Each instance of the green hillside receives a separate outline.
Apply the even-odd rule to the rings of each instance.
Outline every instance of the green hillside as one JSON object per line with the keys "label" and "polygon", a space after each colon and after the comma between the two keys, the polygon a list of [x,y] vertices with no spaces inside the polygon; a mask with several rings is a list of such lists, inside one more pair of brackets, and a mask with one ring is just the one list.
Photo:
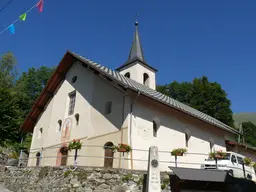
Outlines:
{"label": "green hillside", "polygon": [[256,113],[250,112],[252,113],[242,113],[234,114],[233,117],[235,121],[240,123],[242,122],[246,122],[250,121],[256,125]]}

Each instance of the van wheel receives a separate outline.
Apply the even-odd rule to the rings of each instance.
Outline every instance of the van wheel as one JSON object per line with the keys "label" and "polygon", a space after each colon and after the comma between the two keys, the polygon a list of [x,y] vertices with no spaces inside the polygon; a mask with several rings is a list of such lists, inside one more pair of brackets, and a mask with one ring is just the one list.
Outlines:
{"label": "van wheel", "polygon": [[229,170],[228,173],[229,175],[233,177],[234,175],[233,170]]}
{"label": "van wheel", "polygon": [[253,177],[249,174],[247,174],[247,179],[251,180],[252,178]]}

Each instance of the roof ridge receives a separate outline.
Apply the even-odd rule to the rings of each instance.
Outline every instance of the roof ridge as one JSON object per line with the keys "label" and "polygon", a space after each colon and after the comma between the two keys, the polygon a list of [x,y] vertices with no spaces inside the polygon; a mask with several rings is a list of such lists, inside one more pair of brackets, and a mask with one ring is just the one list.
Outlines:
{"label": "roof ridge", "polygon": [[[214,125],[225,129],[230,131],[231,130],[234,132],[239,133],[235,129],[229,126],[215,118],[196,109],[177,100],[171,97],[159,92],[144,85],[121,74],[117,71],[111,69],[91,60],[77,54],[73,52],[69,52],[74,54],[75,56],[88,62],[105,74],[119,81],[119,83],[123,84],[127,86],[132,89],[143,92],[143,94],[168,105],[190,115],[209,123]],[[113,75],[106,71],[101,69],[101,65],[102,66],[106,69],[112,73],[116,73],[117,77],[114,77]],[[160,96],[165,96],[161,99],[155,95],[156,94],[160,94]],[[99,67],[95,65],[95,64],[99,65]]]}

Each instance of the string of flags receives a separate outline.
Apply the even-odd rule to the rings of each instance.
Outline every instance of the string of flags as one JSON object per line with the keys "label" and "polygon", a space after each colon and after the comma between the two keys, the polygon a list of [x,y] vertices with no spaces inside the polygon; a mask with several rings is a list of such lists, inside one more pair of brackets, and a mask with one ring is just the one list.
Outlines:
{"label": "string of flags", "polygon": [[25,20],[26,22],[27,15],[33,8],[37,7],[39,12],[39,13],[43,12],[44,2],[44,0],[39,0],[38,2],[25,12],[19,16],[19,18],[13,22],[11,23],[13,24],[11,24],[0,32],[0,36],[1,35],[6,31],[7,31],[8,29],[11,34],[15,34],[15,22],[16,24],[19,20],[24,22]]}

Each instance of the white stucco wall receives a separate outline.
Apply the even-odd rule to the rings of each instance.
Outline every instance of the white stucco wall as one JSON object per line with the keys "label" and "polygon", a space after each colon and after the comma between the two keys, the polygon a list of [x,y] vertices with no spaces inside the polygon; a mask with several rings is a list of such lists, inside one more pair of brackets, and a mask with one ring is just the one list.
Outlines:
{"label": "white stucco wall", "polygon": [[[61,144],[61,133],[58,129],[58,121],[62,119],[62,130],[63,132],[65,119],[70,117],[72,124],[70,134],[70,140],[75,138],[92,137],[118,131],[123,127],[128,127],[129,97],[125,96],[125,94],[98,76],[88,69],[84,68],[80,63],[75,63],[66,75],[66,78],[56,91],[53,97],[39,119],[35,127],[32,142],[31,149],[40,148]],[[76,102],[73,116],[68,116],[69,93],[76,90]],[[112,101],[112,110],[110,114],[105,114],[105,105],[108,101]],[[38,132],[41,127],[43,128],[43,134],[42,138],[38,138]],[[77,126],[76,123],[75,114],[79,113],[79,123]],[[77,76],[77,80],[73,85],[71,81],[74,76]]]}
{"label": "white stucco wall", "polygon": [[149,85],[148,85],[150,88],[155,90],[156,88],[156,83],[155,72],[149,68],[148,68],[144,66],[139,63],[133,63],[135,64],[127,65],[129,66],[123,68],[120,72],[123,76],[124,75],[128,72],[130,73],[130,78],[142,84],[143,84],[143,74],[146,73],[149,75]]}
{"label": "white stucco wall", "polygon": [[[132,124],[132,129],[131,144],[133,148],[148,150],[150,146],[158,146],[160,152],[159,153],[160,167],[161,170],[168,170],[168,166],[174,166],[175,164],[169,162],[174,161],[174,157],[169,153],[176,148],[186,148],[185,133],[191,134],[188,145],[188,153],[202,153],[199,155],[189,154],[183,157],[178,157],[178,162],[186,162],[186,164],[177,164],[181,167],[200,168],[200,165],[194,163],[203,163],[204,159],[207,158],[210,151],[210,146],[209,141],[214,142],[214,149],[226,151],[225,140],[228,137],[233,137],[233,135],[218,128],[200,122],[200,121],[189,118],[185,120],[185,116],[173,110],[168,110],[168,107],[162,107],[146,100],[145,98],[141,97],[140,98],[135,105],[133,113]],[[133,159],[142,159],[146,160],[148,157],[148,152],[133,150]],[[133,160],[132,164],[134,169],[147,169],[147,162]],[[157,118],[160,122],[160,126],[157,132],[157,137],[153,137],[153,120]]]}

